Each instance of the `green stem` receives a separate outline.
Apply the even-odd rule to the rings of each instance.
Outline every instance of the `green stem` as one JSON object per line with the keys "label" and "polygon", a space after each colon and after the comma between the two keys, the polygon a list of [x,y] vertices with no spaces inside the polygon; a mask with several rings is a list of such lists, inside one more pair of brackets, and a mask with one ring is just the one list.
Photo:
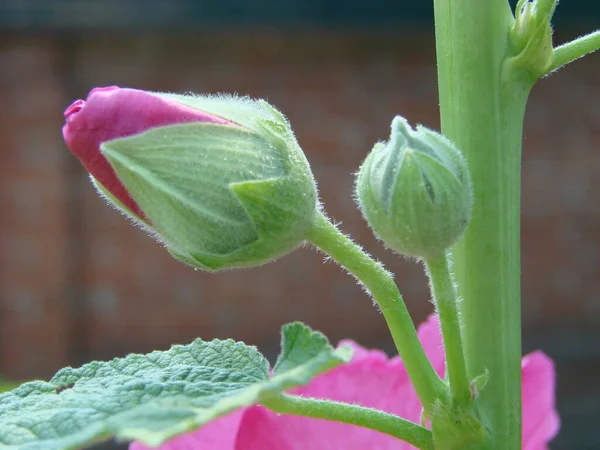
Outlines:
{"label": "green stem", "polygon": [[489,369],[490,381],[475,401],[481,419],[490,431],[494,450],[510,450],[521,449],[521,395],[520,256],[520,176],[522,127],[526,102],[533,79],[503,68],[506,57],[508,35],[514,20],[507,0],[434,0],[441,121],[443,133],[457,144],[467,159],[472,176],[474,189],[474,203],[473,218],[464,237],[453,249],[454,271],[459,287],[462,336],[468,373],[470,380]]}
{"label": "green stem", "polygon": [[393,339],[417,394],[426,412],[430,414],[437,399],[448,399],[448,390],[446,384],[441,380],[431,365],[418,338],[414,325],[396,285],[390,273],[384,269],[382,265],[371,258],[356,244],[337,229],[322,213],[318,213],[317,217],[307,237],[309,241],[344,267],[369,291],[380,308],[390,330]]}
{"label": "green stem", "polygon": [[360,426],[381,432],[397,438],[423,450],[434,450],[432,434],[428,429],[394,415],[374,409],[345,403],[292,396],[285,394],[281,394],[260,404],[277,413],[297,415],[340,422]]}
{"label": "green stem", "polygon": [[548,70],[548,74],[588,54],[596,51],[600,49],[600,30],[598,30],[555,48],[554,53],[553,61],[551,66]]}
{"label": "green stem", "polygon": [[461,330],[458,311],[456,290],[451,277],[448,258],[445,253],[436,258],[430,258],[424,262],[430,279],[433,297],[439,315],[445,351],[449,383],[452,396],[456,403],[465,406],[471,401],[470,383],[467,373],[461,336]]}

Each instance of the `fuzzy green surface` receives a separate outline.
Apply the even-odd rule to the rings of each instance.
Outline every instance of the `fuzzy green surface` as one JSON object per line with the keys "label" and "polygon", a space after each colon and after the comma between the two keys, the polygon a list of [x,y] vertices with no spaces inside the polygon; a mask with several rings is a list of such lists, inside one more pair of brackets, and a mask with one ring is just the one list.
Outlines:
{"label": "fuzzy green surface", "polygon": [[263,134],[258,134],[243,128],[201,123],[159,127],[137,135],[104,143],[101,148],[121,181],[149,219],[153,228],[172,254],[190,265],[209,270],[259,265],[293,250],[302,242],[316,210],[316,186],[307,162],[295,141],[288,139],[282,124],[266,119],[261,122]]}
{"label": "fuzzy green surface", "polygon": [[522,129],[525,106],[533,80],[530,73],[508,62],[512,56],[509,40],[514,18],[507,0],[434,0],[441,122],[442,132],[460,148],[467,160],[472,177],[474,198],[473,217],[463,237],[453,248],[454,262],[453,268],[458,286],[460,320],[468,374],[470,380],[489,370],[489,381],[476,400],[479,418],[491,433],[491,448],[495,450],[515,450],[521,448],[521,400],[520,215],[520,176]]}
{"label": "fuzzy green surface", "polygon": [[392,134],[389,142],[375,146],[359,170],[356,186],[357,199],[362,213],[377,237],[388,247],[401,254],[412,257],[424,258],[437,257],[455,242],[465,230],[471,213],[471,184],[466,164],[459,151],[448,141],[438,134],[423,127],[412,130],[404,119],[396,116],[392,125]]}
{"label": "fuzzy green surface", "polygon": [[284,352],[280,359],[280,369],[270,378],[268,362],[255,348],[232,340],[206,342],[199,339],[188,345],[177,345],[166,351],[156,351],[143,356],[135,354],[108,362],[93,362],[78,368],[65,368],[58,372],[49,382],[37,381],[27,383],[8,393],[0,395],[0,440],[2,448],[30,450],[75,449],[113,437],[140,440],[150,445],[157,445],[169,438],[194,429],[235,409],[257,403],[290,388],[305,384],[320,373],[350,360],[352,351],[348,348],[333,349],[324,336],[299,323],[293,323],[282,328],[282,346]]}

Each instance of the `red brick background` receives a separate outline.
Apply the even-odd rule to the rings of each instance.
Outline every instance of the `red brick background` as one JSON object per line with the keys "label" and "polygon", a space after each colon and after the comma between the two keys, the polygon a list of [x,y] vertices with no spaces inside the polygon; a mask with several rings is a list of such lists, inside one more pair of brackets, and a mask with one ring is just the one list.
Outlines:
{"label": "red brick background", "polygon": [[[267,352],[276,351],[279,327],[286,322],[299,319],[326,333],[334,341],[350,336],[367,345],[392,348],[383,319],[353,280],[308,247],[261,268],[213,275],[197,272],[177,262],[147,236],[132,227],[96,195],[77,161],[68,153],[61,139],[62,111],[71,101],[85,96],[91,87],[115,84],[159,91],[232,92],[267,98],[288,116],[312,165],[327,211],[341,226],[393,272],[415,321],[421,321],[431,310],[421,268],[383,250],[365,226],[352,200],[353,173],[376,141],[388,138],[388,127],[395,113],[404,115],[412,122],[438,128],[434,43],[427,32],[382,33],[252,31],[234,33],[125,36],[0,35],[0,370],[6,376],[20,378],[47,376],[64,365],[161,348],[195,338],[233,337],[258,345]],[[598,369],[600,333],[594,332],[600,321],[600,155],[600,55],[594,55],[540,82],[532,94],[526,120],[523,171],[523,307],[526,348],[541,347],[558,360],[563,412],[574,417],[582,410],[572,399],[600,394],[589,372]]]}

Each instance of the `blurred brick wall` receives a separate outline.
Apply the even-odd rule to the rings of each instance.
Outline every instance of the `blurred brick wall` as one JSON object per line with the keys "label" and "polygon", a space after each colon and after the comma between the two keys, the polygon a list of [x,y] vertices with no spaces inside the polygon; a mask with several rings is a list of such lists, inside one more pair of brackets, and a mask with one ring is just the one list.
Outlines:
{"label": "blurred brick wall", "polygon": [[[115,84],[159,91],[232,92],[266,98],[287,114],[313,167],[327,211],[342,227],[393,271],[415,321],[421,321],[431,309],[421,268],[384,251],[365,226],[352,201],[353,174],[375,141],[387,138],[390,120],[399,112],[414,122],[438,128],[434,43],[427,33],[383,34],[253,32],[244,34],[111,36],[47,36],[27,37],[0,35],[0,358],[2,373],[12,377],[46,376],[61,366],[167,346],[194,338],[233,337],[275,351],[280,325],[297,318],[327,333],[333,341],[350,336],[368,345],[392,347],[383,319],[353,280],[308,247],[261,268],[213,275],[194,271],[171,259],[167,253],[100,200],[76,161],[68,154],[60,135],[63,108],[95,86]],[[532,96],[526,122],[523,174],[523,306],[526,336],[546,336],[563,329],[591,330],[600,323],[600,213],[598,202],[600,191],[600,109],[600,56],[588,58],[538,84]]]}
{"label": "blurred brick wall", "polygon": [[66,301],[69,284],[65,269],[68,264],[65,251],[68,244],[66,187],[63,170],[65,157],[59,132],[61,119],[57,112],[63,108],[65,100],[58,63],[60,51],[52,40],[27,40],[15,38],[0,37],[0,326],[1,372],[9,376],[26,377],[45,374],[68,362],[68,343],[65,339],[65,329],[68,325],[69,311]]}

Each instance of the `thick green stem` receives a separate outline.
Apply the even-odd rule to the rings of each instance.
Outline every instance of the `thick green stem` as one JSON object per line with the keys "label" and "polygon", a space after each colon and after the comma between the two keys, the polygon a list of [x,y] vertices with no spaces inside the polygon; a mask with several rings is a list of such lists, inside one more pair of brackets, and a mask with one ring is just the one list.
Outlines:
{"label": "thick green stem", "polygon": [[471,401],[470,383],[467,373],[463,349],[457,302],[456,290],[451,277],[448,258],[445,253],[436,258],[431,258],[425,261],[427,272],[430,279],[433,297],[440,320],[446,357],[448,377],[451,393],[454,401],[458,404],[465,406]]}
{"label": "thick green stem", "polygon": [[553,61],[548,73],[552,72],[588,54],[596,51],[600,49],[600,30],[596,31],[581,37],[570,42],[562,45],[554,49],[554,54]]}
{"label": "thick green stem", "polygon": [[344,403],[293,396],[285,394],[281,394],[261,404],[277,413],[297,415],[340,422],[360,426],[381,432],[397,438],[423,450],[434,450],[432,432],[421,426],[394,415],[370,408]]}
{"label": "thick green stem", "polygon": [[390,273],[384,269],[382,265],[371,258],[357,245],[337,229],[323,214],[319,213],[307,237],[309,241],[344,267],[369,291],[380,308],[390,330],[393,339],[417,394],[426,412],[430,414],[437,399],[448,399],[448,390],[446,384],[441,380],[431,365],[418,338],[414,325],[396,285]]}
{"label": "thick green stem", "polygon": [[473,218],[464,237],[454,248],[454,271],[459,287],[462,334],[468,373],[470,380],[489,369],[489,382],[476,401],[481,419],[491,432],[493,450],[519,450],[521,442],[521,407],[520,360],[521,356],[520,295],[520,162],[523,118],[526,102],[533,80],[506,67],[504,63],[508,52],[508,35],[514,19],[506,0],[434,0],[440,105],[442,132],[457,144],[467,158],[474,185],[474,203]]}

